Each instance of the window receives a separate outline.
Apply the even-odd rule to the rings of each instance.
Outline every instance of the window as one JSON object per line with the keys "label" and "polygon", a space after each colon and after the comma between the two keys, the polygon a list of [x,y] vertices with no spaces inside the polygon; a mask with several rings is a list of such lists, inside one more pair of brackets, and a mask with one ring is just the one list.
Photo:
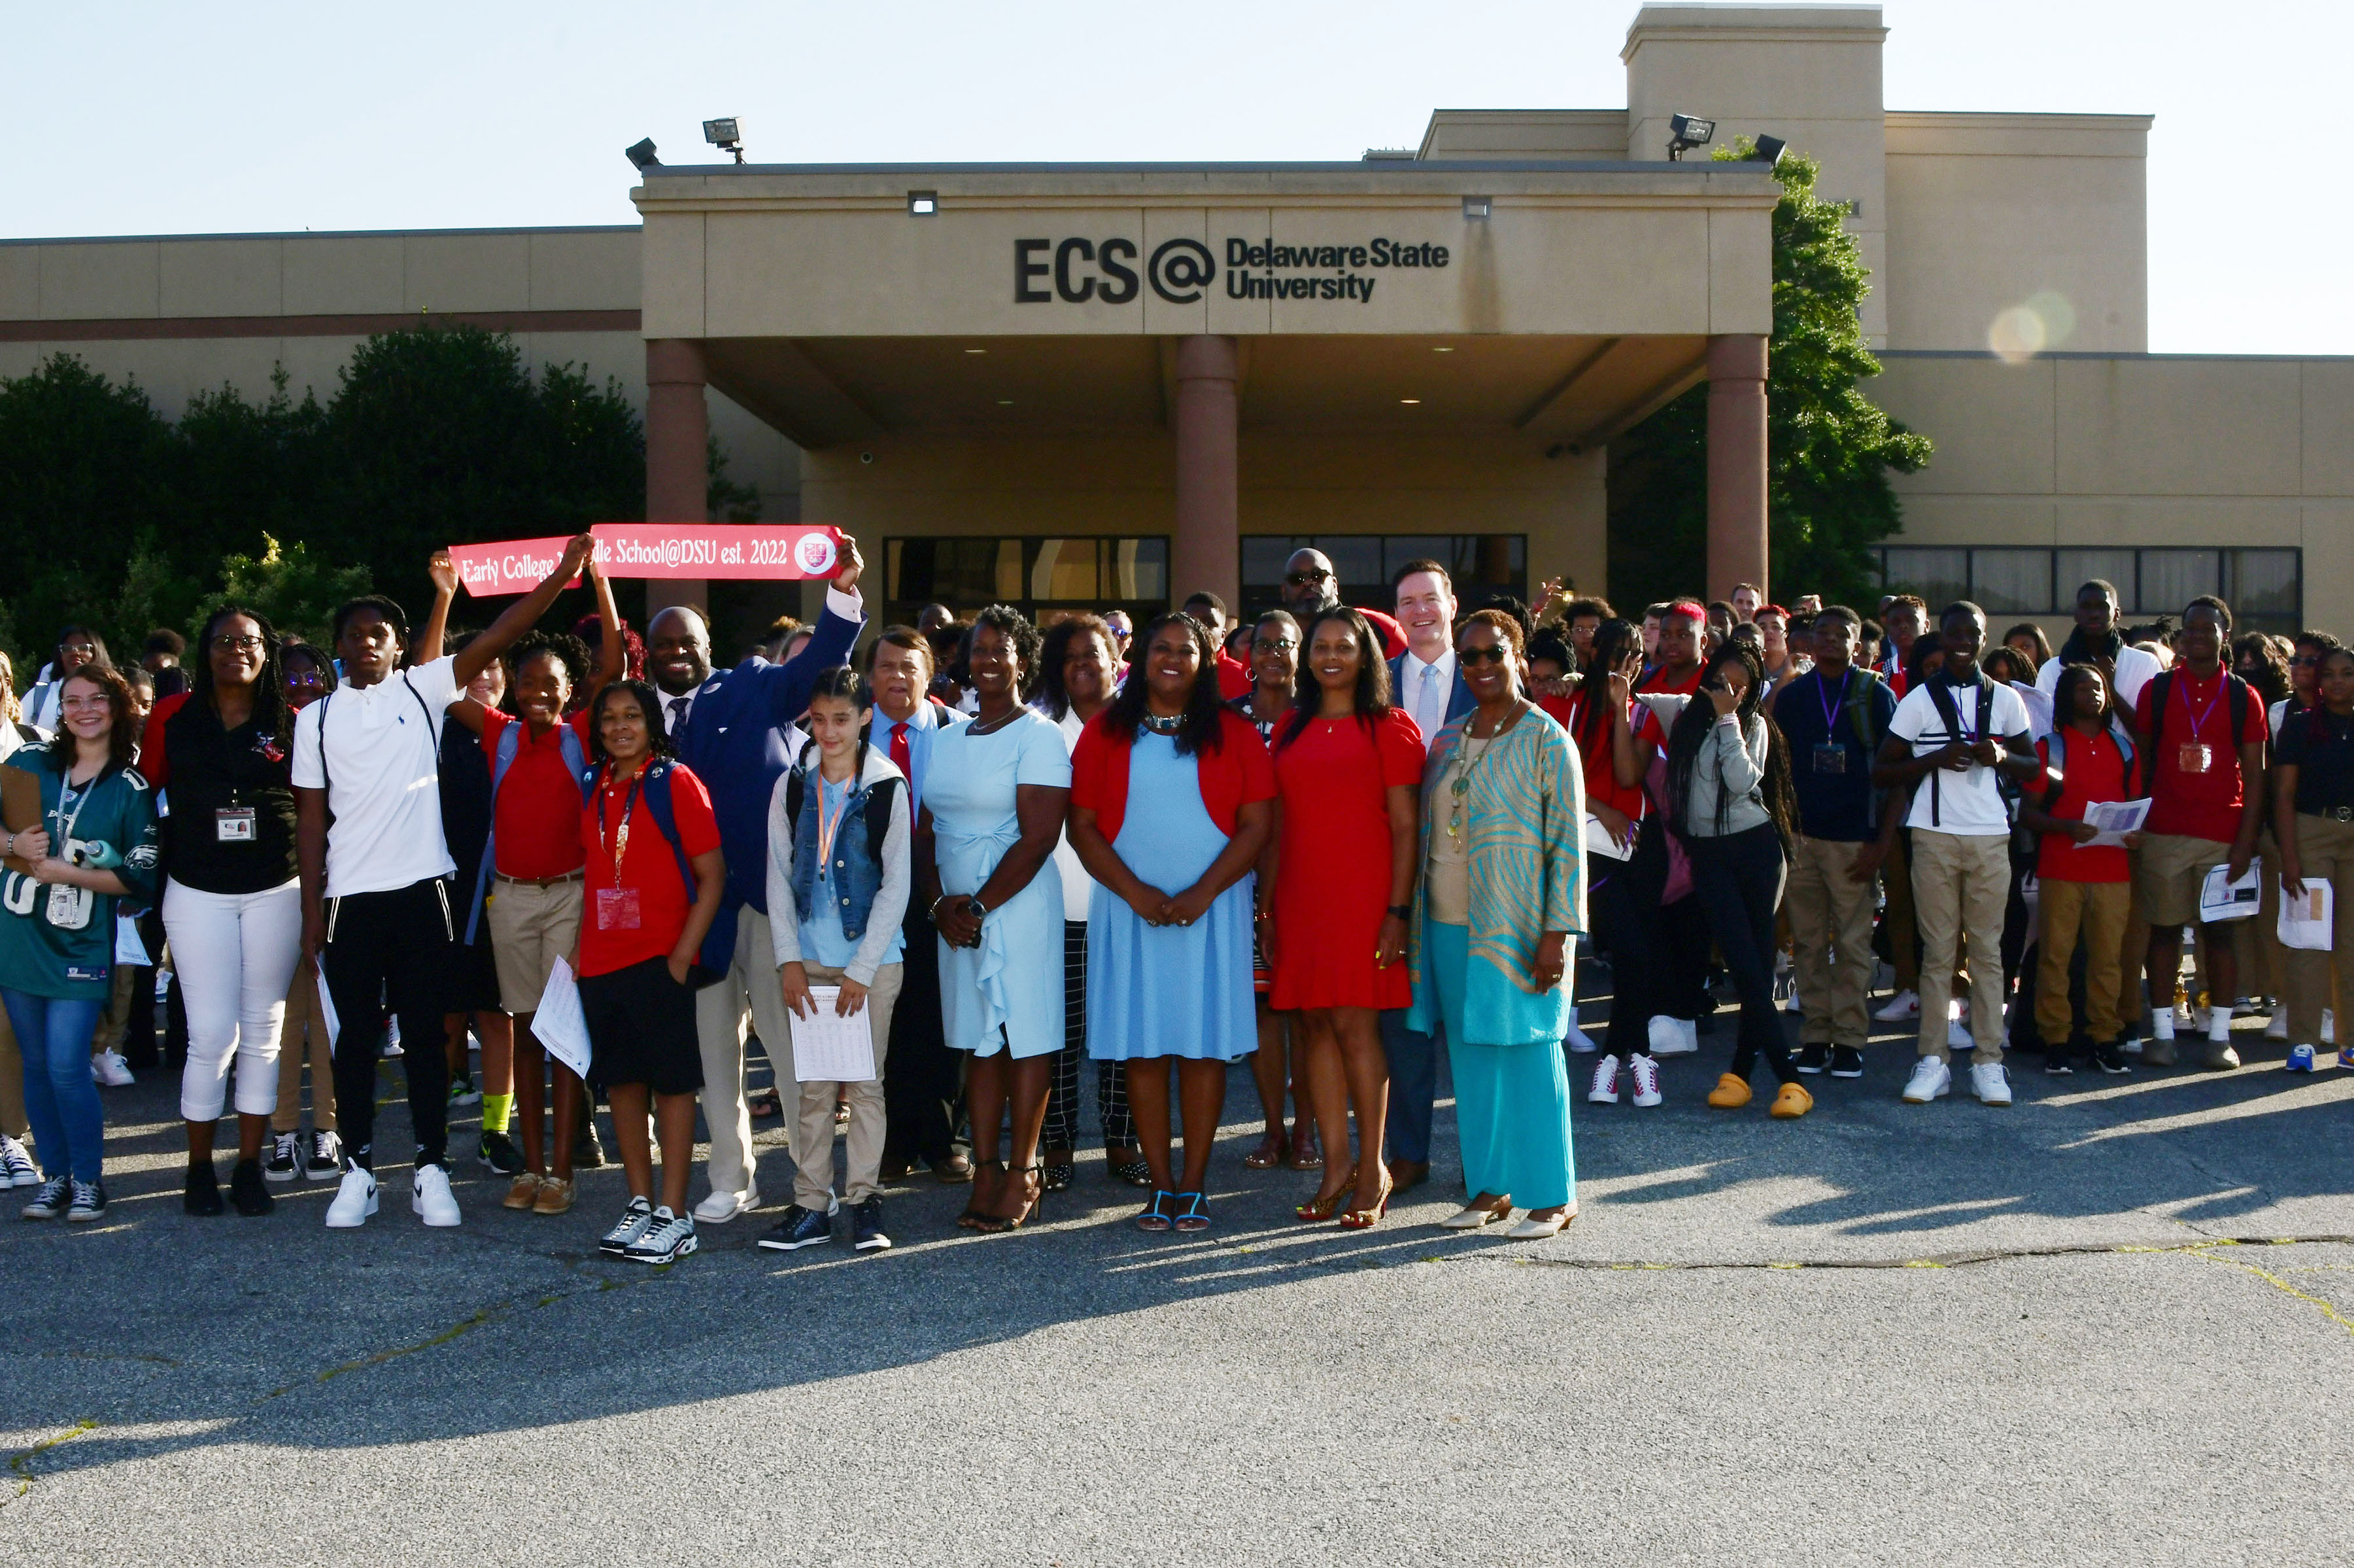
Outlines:
{"label": "window", "polygon": [[2221,596],[2233,610],[2235,628],[2294,633],[2302,624],[2301,551],[2294,548],[2074,547],[2064,548],[1890,546],[1879,549],[1884,589],[1917,593],[1935,612],[1946,602],[1967,598],[1995,616],[2065,616],[2072,613],[2077,587],[2087,581],[2105,580],[2115,586],[2124,615],[2137,620],[2177,616],[2193,597]]}
{"label": "window", "polygon": [[1419,558],[1435,559],[1447,567],[1460,604],[1474,609],[1489,594],[1500,593],[1527,601],[1525,535],[1252,535],[1242,538],[1242,613],[1248,616],[1279,606],[1282,572],[1288,556],[1301,548],[1317,548],[1331,559],[1345,603],[1388,611],[1394,602],[1390,585],[1393,575],[1407,562]]}
{"label": "window", "polygon": [[1165,537],[890,537],[885,540],[885,620],[911,624],[923,605],[939,601],[964,618],[989,603],[1010,603],[1044,626],[1073,610],[1122,609],[1136,618],[1167,609],[1169,540]]}

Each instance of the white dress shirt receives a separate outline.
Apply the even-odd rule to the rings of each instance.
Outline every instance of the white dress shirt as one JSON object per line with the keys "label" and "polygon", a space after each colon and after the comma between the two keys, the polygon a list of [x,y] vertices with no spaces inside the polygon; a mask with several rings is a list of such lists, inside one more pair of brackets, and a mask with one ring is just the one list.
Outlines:
{"label": "white dress shirt", "polygon": [[1451,649],[1442,652],[1439,662],[1426,663],[1410,650],[1402,658],[1400,700],[1423,734],[1426,753],[1435,743],[1439,730],[1447,721],[1447,713],[1456,673],[1456,654]]}

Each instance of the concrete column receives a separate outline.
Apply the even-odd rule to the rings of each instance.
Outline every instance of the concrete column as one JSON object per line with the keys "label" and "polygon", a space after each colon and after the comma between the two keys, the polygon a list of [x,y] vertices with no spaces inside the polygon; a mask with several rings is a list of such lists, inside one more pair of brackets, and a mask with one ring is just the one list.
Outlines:
{"label": "concrete column", "polygon": [[1239,608],[1237,349],[1232,336],[1194,335],[1178,341],[1175,366],[1175,534],[1172,554],[1171,601],[1173,608],[1188,594],[1204,589],[1219,594],[1233,612]]}
{"label": "concrete column", "polygon": [[1711,337],[1707,357],[1709,389],[1707,418],[1707,589],[1710,599],[1728,599],[1736,581],[1754,582],[1767,599],[1768,525],[1767,488],[1768,443],[1766,395],[1767,338],[1759,334],[1723,334]]}
{"label": "concrete column", "polygon": [[[646,464],[646,519],[652,523],[703,524],[708,520],[707,447],[709,425],[705,397],[705,368],[700,345],[692,340],[656,339],[646,342],[648,394],[645,420]],[[653,579],[647,581],[647,619],[671,605],[684,605],[707,611],[708,583],[701,578]]]}

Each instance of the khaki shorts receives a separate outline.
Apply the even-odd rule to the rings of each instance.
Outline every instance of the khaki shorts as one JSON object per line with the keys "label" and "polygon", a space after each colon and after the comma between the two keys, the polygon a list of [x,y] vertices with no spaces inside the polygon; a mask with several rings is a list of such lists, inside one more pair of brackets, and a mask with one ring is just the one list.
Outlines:
{"label": "khaki shorts", "polygon": [[2136,912],[2150,927],[2166,927],[2198,924],[2200,890],[2208,871],[2229,861],[2232,846],[2226,842],[2183,835],[2146,834],[2133,864]]}
{"label": "khaki shorts", "polygon": [[545,886],[493,879],[487,913],[503,1011],[517,1015],[537,1011],[545,983],[557,958],[569,961],[578,936],[584,901],[584,879],[575,879]]}

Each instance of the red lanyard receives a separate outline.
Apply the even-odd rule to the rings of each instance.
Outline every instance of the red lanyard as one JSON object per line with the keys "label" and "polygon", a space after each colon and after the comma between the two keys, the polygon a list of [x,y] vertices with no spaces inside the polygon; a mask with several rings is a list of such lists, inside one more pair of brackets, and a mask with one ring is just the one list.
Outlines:
{"label": "red lanyard", "polygon": [[610,764],[607,765],[605,779],[600,780],[598,810],[599,842],[609,853],[613,869],[613,886],[621,886],[621,867],[628,845],[631,821],[636,799],[643,780],[643,767],[631,780],[625,795],[623,810],[617,828],[609,840],[606,832],[605,804],[610,795]]}

